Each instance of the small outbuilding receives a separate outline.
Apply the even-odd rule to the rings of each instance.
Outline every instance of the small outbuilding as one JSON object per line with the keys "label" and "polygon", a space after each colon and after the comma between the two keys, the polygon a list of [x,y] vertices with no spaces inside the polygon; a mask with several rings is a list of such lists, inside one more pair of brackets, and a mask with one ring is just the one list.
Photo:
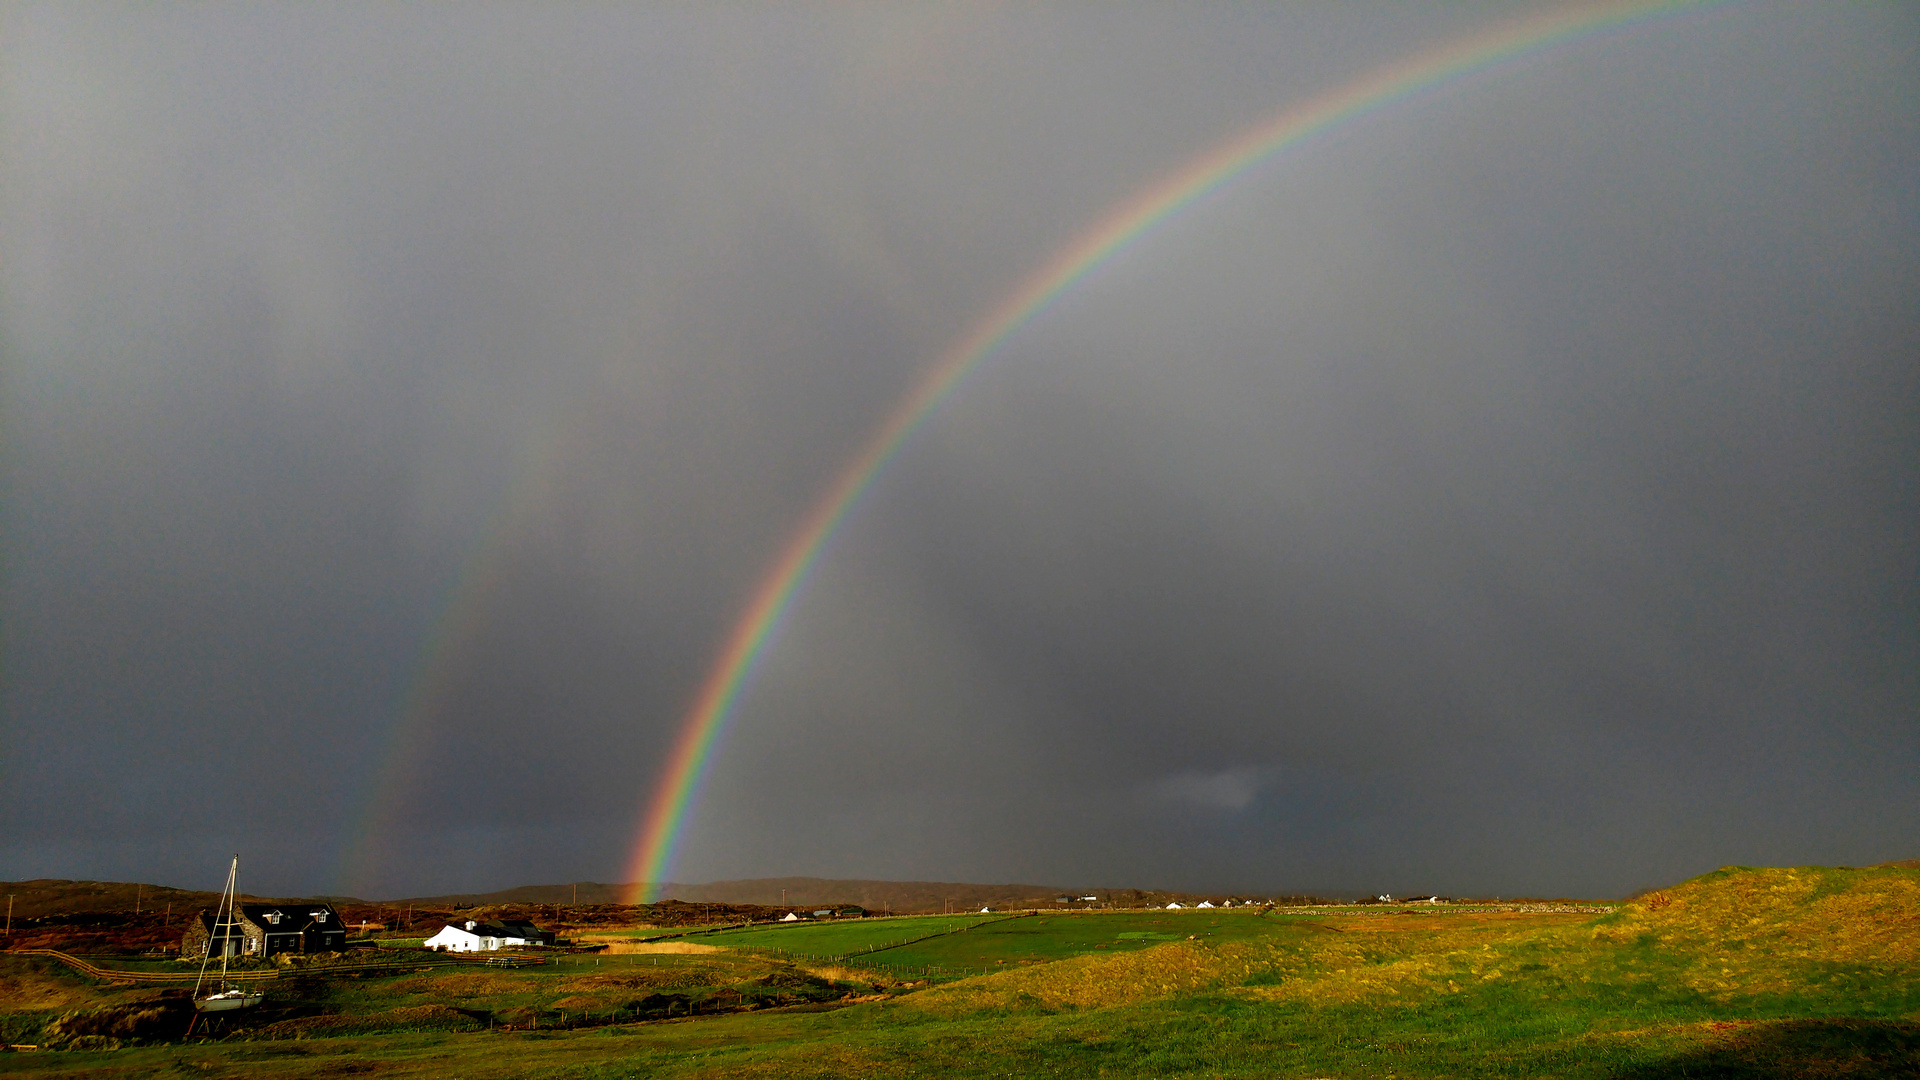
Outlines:
{"label": "small outbuilding", "polygon": [[1185,906],[1176,901],[1165,904],[1165,909],[1172,910],[1184,909]]}
{"label": "small outbuilding", "polygon": [[778,921],[789,922],[801,921],[801,917],[798,913],[790,911]]}

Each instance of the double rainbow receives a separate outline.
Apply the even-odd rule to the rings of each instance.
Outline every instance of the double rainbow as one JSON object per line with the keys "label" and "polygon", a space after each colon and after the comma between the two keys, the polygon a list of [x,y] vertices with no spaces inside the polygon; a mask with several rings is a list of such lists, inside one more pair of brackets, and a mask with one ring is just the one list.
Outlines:
{"label": "double rainbow", "polygon": [[1517,22],[1488,34],[1392,65],[1303,104],[1230,141],[1125,202],[1026,279],[1017,289],[939,359],[823,494],[764,577],[705,680],[645,810],[627,874],[629,904],[652,900],[673,866],[687,820],[711,766],[713,754],[764,648],[842,523],[915,431],[939,408],[971,371],[995,354],[1011,336],[1101,264],[1172,215],[1255,166],[1326,131],[1470,75],[1594,35],[1721,4],[1693,2],[1644,2],[1580,8]]}

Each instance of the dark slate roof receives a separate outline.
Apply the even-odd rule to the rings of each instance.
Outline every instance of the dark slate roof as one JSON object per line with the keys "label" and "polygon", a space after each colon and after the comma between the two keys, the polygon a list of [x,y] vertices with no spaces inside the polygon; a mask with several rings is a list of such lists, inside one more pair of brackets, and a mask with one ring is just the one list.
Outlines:
{"label": "dark slate roof", "polygon": [[[345,923],[329,903],[312,901],[294,901],[296,902],[257,904],[245,903],[237,905],[243,917],[271,933],[287,933],[312,928],[324,930],[345,930]],[[267,916],[276,910],[285,916],[277,926],[269,922]],[[325,922],[317,924],[311,913],[324,910],[328,916]]]}
{"label": "dark slate roof", "polygon": [[545,933],[532,923],[524,921],[498,921],[476,922],[472,930],[467,930],[464,920],[448,924],[457,929],[480,936],[525,938],[530,939],[537,938]]}

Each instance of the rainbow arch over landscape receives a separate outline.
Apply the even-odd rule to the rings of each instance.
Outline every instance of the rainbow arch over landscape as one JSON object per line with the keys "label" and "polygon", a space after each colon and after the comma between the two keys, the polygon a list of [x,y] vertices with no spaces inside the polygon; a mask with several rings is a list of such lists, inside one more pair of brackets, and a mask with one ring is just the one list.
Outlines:
{"label": "rainbow arch over landscape", "polygon": [[682,836],[720,740],[763,651],[842,523],[910,438],[947,399],[970,372],[1001,349],[1010,337],[1088,274],[1158,224],[1252,168],[1313,137],[1466,76],[1600,34],[1734,4],[1735,0],[1665,0],[1567,9],[1506,24],[1496,30],[1395,63],[1306,102],[1218,146],[1185,167],[1127,199],[1026,278],[1018,288],[944,352],[856,455],[847,463],[792,534],[759,583],[702,684],[645,808],[628,865],[626,903],[652,901],[673,868]]}

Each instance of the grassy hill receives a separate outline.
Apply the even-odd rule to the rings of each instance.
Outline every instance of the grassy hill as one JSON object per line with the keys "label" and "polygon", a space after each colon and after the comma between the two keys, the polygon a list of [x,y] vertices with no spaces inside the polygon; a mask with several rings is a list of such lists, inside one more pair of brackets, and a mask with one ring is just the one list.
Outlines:
{"label": "grassy hill", "polygon": [[[46,1075],[139,1075],[189,1060],[206,1075],[305,1076],[352,1069],[388,1076],[768,1077],[1055,1076],[1254,1077],[1562,1077],[1625,1080],[1659,1077],[1912,1077],[1920,1066],[1920,869],[1724,868],[1601,913],[1508,906],[1397,906],[1060,913],[984,919],[905,918],[707,933],[673,942],[635,942],[626,954],[578,955],[522,971],[450,969],[331,981],[315,975],[269,985],[275,1012],[222,1042],[38,1055],[30,1064]],[[0,957],[0,1036],[86,1046],[84,1031],[136,1030],[140,994],[98,986],[38,960]]]}
{"label": "grassy hill", "polygon": [[44,916],[104,912],[133,912],[137,906],[143,911],[161,911],[170,903],[175,911],[185,912],[212,906],[219,901],[220,893],[183,890],[149,884],[48,879],[0,883],[0,896],[13,896],[13,915],[15,919],[36,919]]}

